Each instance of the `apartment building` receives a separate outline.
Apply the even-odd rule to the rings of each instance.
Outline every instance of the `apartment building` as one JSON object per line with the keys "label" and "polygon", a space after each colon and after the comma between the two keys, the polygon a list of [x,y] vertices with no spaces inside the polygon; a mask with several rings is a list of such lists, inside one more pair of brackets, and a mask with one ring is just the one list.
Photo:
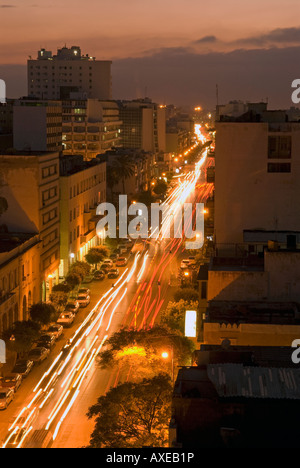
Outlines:
{"label": "apartment building", "polygon": [[83,156],[85,160],[89,160],[106,151],[121,145],[121,128],[122,122],[120,121],[118,105],[112,101],[101,101],[97,99],[87,99],[85,94],[80,94],[71,94],[71,99],[63,101],[63,153],[66,155],[79,154]]}
{"label": "apartment building", "polygon": [[65,277],[72,262],[78,260],[83,261],[90,248],[99,245],[104,239],[97,238],[96,229],[97,223],[99,218],[96,215],[96,209],[99,204],[106,201],[106,163],[96,159],[89,162],[83,160],[83,156],[63,156],[60,161],[60,215],[61,219],[60,230],[60,245],[61,249],[59,274],[61,278]]}
{"label": "apartment building", "polygon": [[29,99],[22,99],[15,101],[13,111],[13,140],[14,148],[19,151],[58,151],[62,151],[62,106],[60,101],[45,101]]}
{"label": "apartment building", "polygon": [[162,152],[166,152],[166,110],[163,106],[161,107],[154,103],[149,98],[130,101],[119,101],[120,113],[120,118],[123,123],[122,128],[122,143],[124,148],[130,148],[143,150],[147,152],[152,152],[157,153]]}
{"label": "apartment building", "polygon": [[215,177],[215,241],[218,246],[228,250],[230,245],[243,244],[243,248],[262,252],[268,241],[278,242],[282,247],[287,244],[300,245],[300,209],[297,201],[300,195],[299,179],[300,175],[300,122],[287,122],[286,112],[261,110],[257,112],[254,108],[245,115],[232,121],[222,121],[216,122]]}
{"label": "apartment building", "polygon": [[60,258],[59,233],[60,226],[59,217],[59,153],[19,152],[12,154],[0,154],[1,195],[7,200],[8,209],[1,217],[1,222],[6,228],[8,232],[36,234],[40,236],[41,243],[40,260],[40,299],[45,300],[51,288],[54,281],[58,281],[58,270]]}
{"label": "apartment building", "polygon": [[29,311],[32,304],[40,301],[40,255],[42,246],[38,235],[19,233],[2,233],[0,235],[0,335],[17,321],[26,320],[29,318]]}
{"label": "apartment building", "polygon": [[44,100],[61,100],[68,99],[71,92],[85,92],[89,98],[108,100],[112,98],[112,94],[111,61],[101,61],[88,55],[82,55],[81,48],[76,46],[69,48],[65,46],[57,50],[57,55],[53,55],[51,51],[41,49],[38,53],[37,59],[28,59],[28,96],[32,96]]}

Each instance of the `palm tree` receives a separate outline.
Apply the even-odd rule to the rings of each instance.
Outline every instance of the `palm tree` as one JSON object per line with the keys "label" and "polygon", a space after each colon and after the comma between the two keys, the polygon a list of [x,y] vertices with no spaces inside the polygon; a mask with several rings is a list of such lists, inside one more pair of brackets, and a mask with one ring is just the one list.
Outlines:
{"label": "palm tree", "polygon": [[122,179],[123,187],[123,192],[125,195],[125,181],[131,177],[135,174],[135,163],[132,157],[130,156],[119,156],[115,158],[111,167],[109,170],[115,175],[118,181]]}

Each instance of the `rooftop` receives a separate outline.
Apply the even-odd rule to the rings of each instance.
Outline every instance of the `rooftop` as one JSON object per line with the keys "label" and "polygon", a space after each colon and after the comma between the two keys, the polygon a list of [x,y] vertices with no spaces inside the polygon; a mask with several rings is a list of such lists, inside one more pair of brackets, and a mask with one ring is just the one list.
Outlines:
{"label": "rooftop", "polygon": [[33,238],[37,235],[34,233],[0,233],[0,253],[4,253],[9,252],[22,245],[26,242],[32,238]]}

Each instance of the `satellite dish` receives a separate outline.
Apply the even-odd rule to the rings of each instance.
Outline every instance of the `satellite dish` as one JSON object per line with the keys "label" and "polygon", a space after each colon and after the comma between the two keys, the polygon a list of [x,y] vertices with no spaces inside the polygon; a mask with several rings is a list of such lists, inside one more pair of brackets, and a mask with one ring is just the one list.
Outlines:
{"label": "satellite dish", "polygon": [[221,344],[222,348],[226,350],[228,350],[231,346],[231,341],[228,339],[224,339]]}

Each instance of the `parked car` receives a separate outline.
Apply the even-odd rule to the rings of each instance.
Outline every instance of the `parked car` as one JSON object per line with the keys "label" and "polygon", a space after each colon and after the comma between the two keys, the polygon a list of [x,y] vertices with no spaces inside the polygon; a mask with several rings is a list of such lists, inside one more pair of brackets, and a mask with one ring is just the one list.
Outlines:
{"label": "parked car", "polygon": [[90,275],[88,276],[87,276],[83,279],[82,284],[86,284],[91,283],[94,279],[95,278],[91,275]]}
{"label": "parked car", "polygon": [[111,266],[106,264],[102,264],[100,268],[100,272],[101,271],[106,274],[108,273],[108,272],[111,268]]}
{"label": "parked car", "polygon": [[127,253],[128,248],[127,247],[126,245],[120,245],[118,249],[119,249],[119,252],[121,255]]}
{"label": "parked car", "polygon": [[118,253],[113,253],[110,255],[110,259],[114,262],[118,259],[119,255]]}
{"label": "parked car", "polygon": [[63,326],[64,327],[69,327],[73,324],[75,317],[75,315],[71,312],[64,312],[62,313],[61,313],[57,321],[57,323]]}
{"label": "parked car", "polygon": [[108,265],[110,268],[113,267],[113,261],[110,259],[105,259],[102,264],[103,265]]}
{"label": "parked car", "polygon": [[111,279],[118,278],[119,274],[119,270],[116,268],[111,269],[108,273],[108,278]]}
{"label": "parked car", "polygon": [[62,326],[57,324],[58,325],[54,325],[50,326],[48,330],[47,329],[47,333],[53,335],[55,338],[56,341],[63,333],[63,328]]}
{"label": "parked car", "polygon": [[0,379],[0,387],[5,388],[10,388],[14,390],[15,393],[19,388],[22,382],[22,375],[20,374],[10,374]]}
{"label": "parked car", "polygon": [[67,312],[72,312],[75,316],[78,313],[79,309],[79,305],[78,301],[71,301],[69,302],[68,302],[65,308],[66,313]]}
{"label": "parked car", "polygon": [[183,261],[182,259],[181,265],[181,269],[184,269],[189,268],[190,264],[190,260],[188,259],[184,259]]}
{"label": "parked car", "polygon": [[190,266],[195,266],[196,264],[196,257],[194,256],[189,256],[188,258]]}
{"label": "parked car", "polygon": [[86,294],[82,294],[78,296],[77,300],[81,308],[87,307],[89,305],[90,301],[90,296]]}
{"label": "parked car", "polygon": [[105,272],[103,271],[97,270],[94,274],[94,279],[97,281],[101,281],[105,279]]}
{"label": "parked car", "polygon": [[55,345],[55,337],[51,334],[45,334],[41,335],[37,342],[37,346],[40,347],[44,347],[50,350],[51,350],[54,345]]}
{"label": "parked car", "polygon": [[48,357],[50,353],[50,349],[44,348],[46,347],[36,347],[30,351],[28,355],[29,359],[33,361],[35,363],[40,363],[44,361]]}
{"label": "parked car", "polygon": [[128,262],[126,258],[125,257],[121,257],[117,260],[116,265],[117,267],[121,267],[126,266]]}
{"label": "parked car", "polygon": [[0,410],[4,410],[7,409],[8,405],[13,401],[14,397],[14,390],[13,390],[9,388],[0,388]]}
{"label": "parked car", "polygon": [[23,378],[27,377],[27,376],[31,371],[34,365],[34,362],[31,360],[20,360],[18,361],[17,361],[12,371],[12,374],[18,374],[22,375]]}
{"label": "parked car", "polygon": [[78,292],[78,295],[85,294],[90,295],[91,293],[90,289],[88,288],[80,288]]}

